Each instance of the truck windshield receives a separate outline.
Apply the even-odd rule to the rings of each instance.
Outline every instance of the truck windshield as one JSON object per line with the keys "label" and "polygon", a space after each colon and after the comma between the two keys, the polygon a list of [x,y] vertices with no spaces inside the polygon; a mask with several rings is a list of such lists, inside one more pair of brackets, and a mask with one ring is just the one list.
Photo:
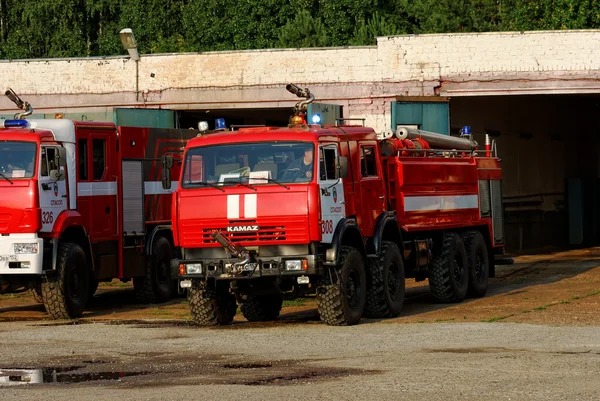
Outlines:
{"label": "truck windshield", "polygon": [[3,176],[11,179],[28,178],[33,177],[35,169],[36,151],[36,144],[32,142],[0,141],[0,172]]}
{"label": "truck windshield", "polygon": [[250,143],[219,145],[191,148],[187,151],[184,163],[182,187],[187,188],[206,186],[206,184],[231,185],[241,182],[252,185],[264,185],[276,183],[304,183],[311,182],[314,177],[314,144],[305,142],[262,142],[258,143]]}

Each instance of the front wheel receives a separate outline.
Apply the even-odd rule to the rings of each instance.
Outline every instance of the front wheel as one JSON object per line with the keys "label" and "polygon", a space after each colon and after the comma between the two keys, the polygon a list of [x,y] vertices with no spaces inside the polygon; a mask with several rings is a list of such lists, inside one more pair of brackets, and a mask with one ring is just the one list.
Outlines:
{"label": "front wheel", "polygon": [[366,276],[363,258],[358,250],[352,247],[342,246],[340,255],[341,265],[339,273],[339,279],[337,283],[330,285],[321,286],[317,292],[318,310],[322,321],[329,325],[353,325],[359,322],[364,312],[366,296]]}
{"label": "front wheel", "polygon": [[188,301],[193,321],[200,326],[226,325],[231,323],[236,314],[237,308],[236,299],[234,295],[223,290],[219,291],[213,288],[209,288],[206,284],[194,279],[192,285],[188,290]]}
{"label": "front wheel", "polygon": [[41,286],[41,282],[39,282],[34,285],[34,287],[29,289],[30,294],[34,299],[35,302],[39,303],[43,303],[42,291]]}
{"label": "front wheel", "polygon": [[241,308],[242,313],[248,321],[269,321],[276,320],[278,317],[282,308],[283,300],[281,296],[277,295],[264,295],[262,296],[250,296],[242,303]]}
{"label": "front wheel", "polygon": [[43,279],[41,288],[43,301],[47,312],[55,319],[70,319],[77,318],[81,316],[88,299],[89,293],[89,272],[85,252],[78,244],[65,242],[59,245],[57,263],[56,262],[57,269],[54,275],[48,276]]}

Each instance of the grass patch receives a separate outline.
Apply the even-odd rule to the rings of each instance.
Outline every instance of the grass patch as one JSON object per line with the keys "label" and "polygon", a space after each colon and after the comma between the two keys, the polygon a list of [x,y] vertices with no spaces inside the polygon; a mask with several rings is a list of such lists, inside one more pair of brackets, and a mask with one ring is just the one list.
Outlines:
{"label": "grass patch", "polygon": [[306,302],[306,299],[302,298],[297,298],[299,299],[289,300],[284,300],[283,303],[283,307],[293,307],[304,306]]}
{"label": "grass patch", "polygon": [[481,322],[488,323],[498,322],[511,317],[515,315],[513,314],[508,314],[510,315],[491,317],[493,318],[485,319],[481,320]]}

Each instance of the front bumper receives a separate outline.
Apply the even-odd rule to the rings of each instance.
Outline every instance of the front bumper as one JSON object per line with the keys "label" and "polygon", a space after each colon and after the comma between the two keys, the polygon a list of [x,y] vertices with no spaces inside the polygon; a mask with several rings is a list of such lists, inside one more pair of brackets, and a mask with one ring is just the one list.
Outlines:
{"label": "front bumper", "polygon": [[[0,276],[5,275],[21,275],[25,274],[32,275],[38,275],[42,274],[43,268],[43,239],[38,238],[37,234],[11,234],[0,236]],[[14,244],[25,244],[37,244],[38,253],[16,254],[14,248]]]}
{"label": "front bumper", "polygon": [[[320,259],[318,255],[293,255],[295,256],[257,258],[255,266],[246,266],[240,269],[233,265],[241,260],[237,259],[176,259],[171,261],[172,276],[181,279],[206,279],[208,278],[230,280],[259,278],[262,277],[270,277],[293,278],[301,276],[318,275],[322,274],[322,269],[319,264]],[[306,269],[300,270],[285,270],[285,260],[306,260]],[[188,264],[202,264],[202,269],[201,273],[195,274],[180,274],[180,265],[186,265]]]}

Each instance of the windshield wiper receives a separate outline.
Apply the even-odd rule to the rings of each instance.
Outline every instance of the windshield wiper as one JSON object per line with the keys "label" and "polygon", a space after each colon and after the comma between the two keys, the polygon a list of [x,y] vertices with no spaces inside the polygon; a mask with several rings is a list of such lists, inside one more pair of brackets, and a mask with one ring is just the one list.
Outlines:
{"label": "windshield wiper", "polygon": [[14,184],[7,176],[0,172],[0,177],[4,178],[6,180],[12,185]]}
{"label": "windshield wiper", "polygon": [[201,182],[191,182],[187,185],[202,185],[212,187],[217,189],[223,192],[225,192],[225,190],[219,186],[215,184],[207,182],[199,181]]}
{"label": "windshield wiper", "polygon": [[[255,191],[258,190],[250,184],[248,183],[244,183],[240,181],[238,181],[234,183],[236,183],[238,185],[244,186],[249,188]],[[231,181],[233,182],[235,181]]]}
{"label": "windshield wiper", "polygon": [[277,180],[271,178],[263,177],[252,177],[253,180],[265,180],[265,181],[274,183],[283,187],[289,190],[291,188]]}

